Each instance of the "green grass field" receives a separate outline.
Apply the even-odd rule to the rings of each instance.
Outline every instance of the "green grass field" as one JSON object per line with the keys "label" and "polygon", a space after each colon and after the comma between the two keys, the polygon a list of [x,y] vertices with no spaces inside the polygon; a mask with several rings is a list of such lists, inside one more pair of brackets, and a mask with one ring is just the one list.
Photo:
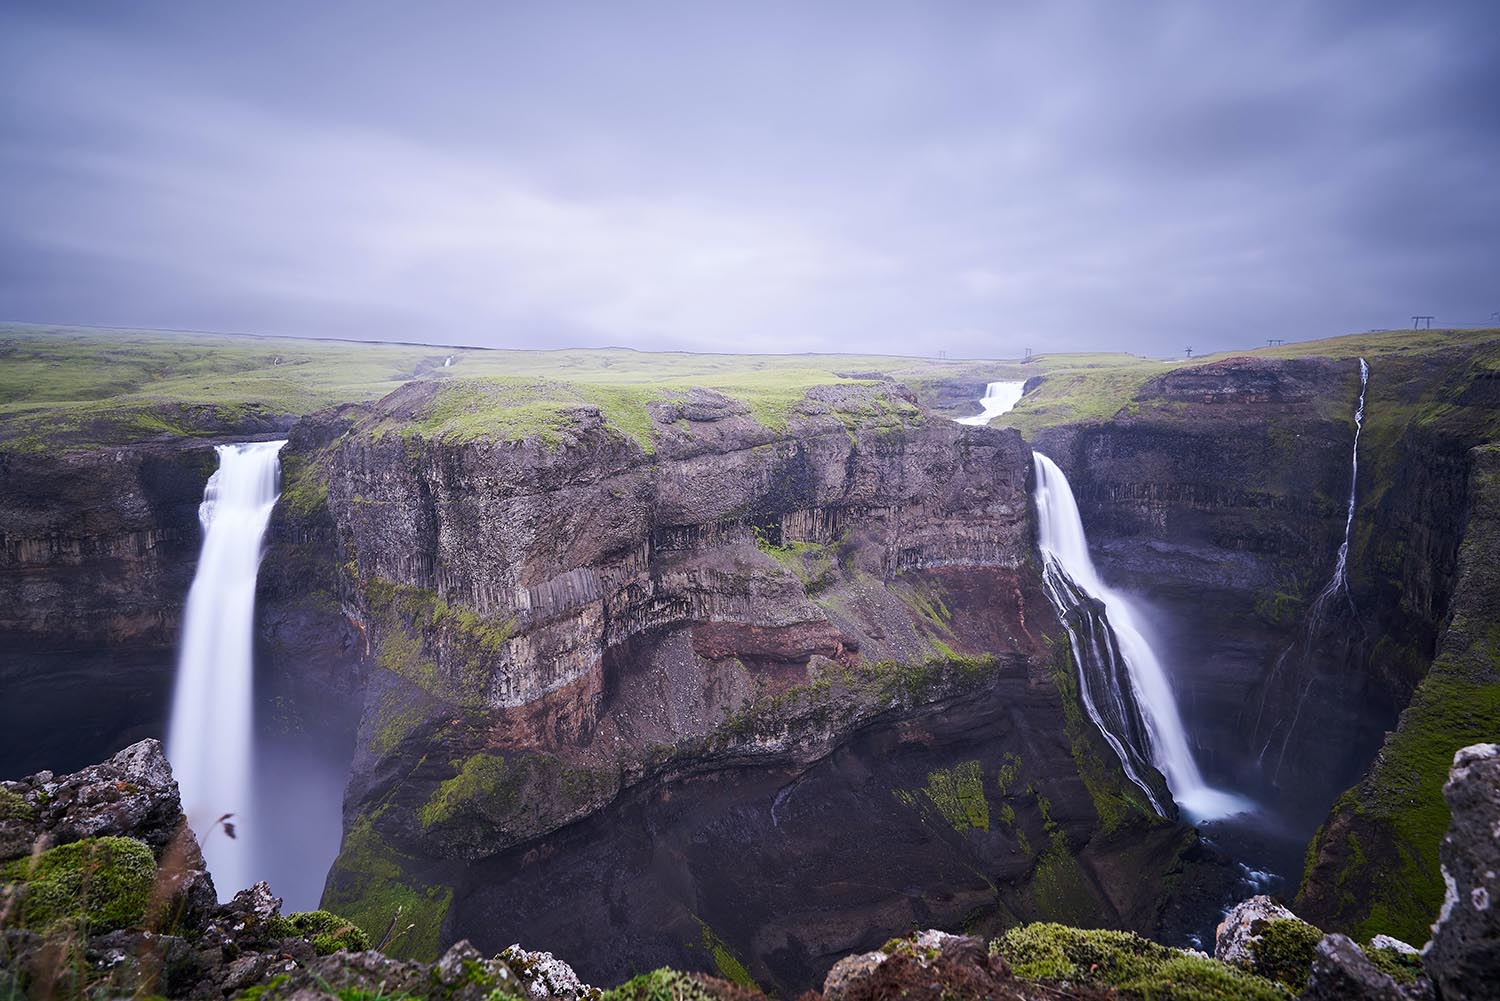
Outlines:
{"label": "green grass field", "polygon": [[609,422],[649,447],[648,403],[694,387],[713,388],[744,402],[758,421],[783,428],[793,407],[816,385],[895,379],[923,391],[939,383],[1043,378],[1042,384],[996,423],[1029,433],[1058,424],[1108,420],[1129,403],[1148,379],[1176,368],[1236,355],[1286,358],[1319,355],[1337,358],[1421,355],[1448,348],[1500,341],[1500,331],[1398,331],[1363,334],[1166,362],[1117,353],[1048,354],[1029,363],[862,355],[748,355],[637,351],[628,349],[511,350],[247,336],[0,324],[0,451],[95,448],[171,436],[217,436],[260,423],[265,427],[333,405],[377,400],[413,379],[453,380],[452,392],[439,392],[416,431],[454,437],[551,433],[572,406],[596,404]]}

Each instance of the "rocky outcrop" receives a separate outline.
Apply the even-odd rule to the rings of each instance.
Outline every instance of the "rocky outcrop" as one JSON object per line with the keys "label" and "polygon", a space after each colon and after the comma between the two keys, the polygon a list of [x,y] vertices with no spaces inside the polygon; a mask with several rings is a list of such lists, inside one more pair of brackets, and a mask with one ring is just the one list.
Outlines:
{"label": "rocky outcrop", "polygon": [[1323,938],[1318,944],[1305,991],[1301,995],[1302,1001],[1406,1001],[1407,996],[1392,977],[1375,966],[1351,939],[1335,932]]}
{"label": "rocky outcrop", "polygon": [[1296,920],[1296,915],[1267,896],[1258,895],[1239,903],[1229,910],[1216,930],[1214,956],[1219,961],[1252,968],[1256,959],[1253,946],[1273,921]]}
{"label": "rocky outcrop", "polygon": [[1423,953],[1423,963],[1444,1001],[1490,1001],[1500,997],[1500,745],[1489,743],[1460,749],[1443,792],[1452,814],[1452,824],[1441,845],[1442,870],[1448,893],[1432,931],[1432,939]]}
{"label": "rocky outcrop", "polygon": [[[505,996],[540,1001],[595,1001],[601,992],[582,982],[564,961],[513,946],[500,956],[485,958],[464,941],[456,944],[434,965],[405,962],[368,950],[369,940],[348,922],[324,911],[283,916],[280,901],[264,881],[238,893],[227,905],[218,905],[195,838],[182,814],[177,786],[158,742],[149,739],[128,747],[108,761],[59,778],[47,772],[0,784],[0,991],[15,997],[147,996],[208,999],[254,994],[262,997],[335,999],[355,992],[469,1001]],[[62,871],[58,859],[65,851],[77,871]],[[127,861],[136,851],[146,866],[137,873]]]}

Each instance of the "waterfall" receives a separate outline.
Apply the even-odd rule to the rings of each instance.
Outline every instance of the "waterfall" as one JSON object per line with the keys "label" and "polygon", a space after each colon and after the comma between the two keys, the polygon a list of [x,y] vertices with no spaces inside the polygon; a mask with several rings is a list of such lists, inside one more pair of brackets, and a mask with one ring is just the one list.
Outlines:
{"label": "waterfall", "polygon": [[[1341,593],[1351,615],[1357,615],[1347,577],[1347,565],[1356,508],[1359,446],[1365,412],[1369,372],[1367,360],[1359,358],[1360,389],[1354,414],[1355,430],[1352,449],[1350,485],[1343,538],[1336,554],[1334,568],[1329,580],[1313,601],[1305,621],[1302,635],[1285,649],[1274,664],[1262,687],[1259,712],[1256,721],[1257,733],[1263,719],[1267,698],[1291,660],[1295,674],[1290,682],[1300,689],[1295,709],[1285,731],[1271,776],[1273,782],[1278,780],[1290,740],[1299,722],[1302,709],[1316,679],[1312,664],[1315,648],[1328,623],[1330,602]],[[1268,732],[1258,758],[1263,766],[1283,720],[1279,719]]]}
{"label": "waterfall", "polygon": [[1251,808],[1245,799],[1208,787],[1194,759],[1165,669],[1137,623],[1139,613],[1125,595],[1108,587],[1100,578],[1089,553],[1083,524],[1069,483],[1060,468],[1047,456],[1033,451],[1036,480],[1035,496],[1045,589],[1068,633],[1079,672],[1080,698],[1089,714],[1119,758],[1128,778],[1142,789],[1158,813],[1166,813],[1147,776],[1147,762],[1160,770],[1174,799],[1196,819],[1223,816]]}
{"label": "waterfall", "polygon": [[[251,884],[250,861],[255,818],[247,816],[252,786],[252,653],[255,589],[264,533],[279,492],[279,452],[284,440],[216,446],[220,466],[209,478],[198,514],[206,535],[188,598],[166,751],[181,789],[184,812],[203,845],[205,857],[223,900]],[[224,814],[232,814],[236,838],[214,828]]]}
{"label": "waterfall", "polygon": [[1358,450],[1364,417],[1369,368],[1365,359],[1360,357],[1360,390],[1354,415],[1355,431],[1352,450],[1351,473],[1344,537],[1337,552],[1334,570],[1329,581],[1314,603],[1314,617],[1318,618],[1328,600],[1342,590],[1353,611],[1352,597],[1349,593],[1347,577],[1347,562],[1356,506],[1356,493],[1358,473]]}
{"label": "waterfall", "polygon": [[979,401],[982,408],[982,414],[956,419],[959,424],[985,426],[994,418],[1013,409],[1022,397],[1025,382],[992,382],[987,385],[985,396]]}

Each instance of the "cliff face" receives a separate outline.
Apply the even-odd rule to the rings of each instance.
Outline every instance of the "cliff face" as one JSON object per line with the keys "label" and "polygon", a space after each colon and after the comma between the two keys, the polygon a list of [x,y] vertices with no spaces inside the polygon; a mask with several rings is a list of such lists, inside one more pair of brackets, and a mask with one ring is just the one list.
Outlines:
{"label": "cliff face", "polygon": [[812,983],[843,950],[872,946],[913,923],[991,923],[1020,916],[1068,916],[1153,929],[1177,919],[1158,880],[1195,852],[1191,832],[1155,821],[1129,800],[1117,768],[1077,717],[1065,649],[1036,575],[1029,506],[1029,456],[1018,435],[931,419],[884,386],[816,389],[795,410],[785,431],[767,429],[730,398],[699,390],[651,404],[652,451],[581,406],[554,440],[432,440],[411,431],[439,390],[414,384],[391,396],[328,453],[328,507],[338,528],[346,614],[362,626],[372,672],[346,806],[344,847],[329,879],[324,903],[382,932],[398,906],[418,927],[399,948],[419,954],[460,936],[487,948],[521,934],[588,955],[583,975],[606,980],[663,962],[716,963],[722,972],[792,989]]}
{"label": "cliff face", "polygon": [[79,767],[142,736],[157,734],[169,694],[182,602],[191,579],[199,541],[197,508],[213,461],[212,451],[149,446],[70,453],[0,453],[0,645],[7,653],[0,661],[0,731],[7,735],[0,750],[0,771],[8,774]]}

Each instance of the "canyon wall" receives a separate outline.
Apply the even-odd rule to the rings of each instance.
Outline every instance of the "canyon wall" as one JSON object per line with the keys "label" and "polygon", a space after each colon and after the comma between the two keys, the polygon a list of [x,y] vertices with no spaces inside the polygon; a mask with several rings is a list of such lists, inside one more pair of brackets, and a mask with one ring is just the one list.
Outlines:
{"label": "canyon wall", "polygon": [[705,390],[653,402],[649,438],[628,436],[583,405],[552,443],[538,435],[432,440],[414,430],[450,389],[425,384],[394,393],[326,452],[328,507],[338,528],[345,613],[363,629],[371,672],[346,810],[344,846],[330,877],[324,903],[381,934],[395,921],[397,950],[422,955],[459,936],[496,949],[519,935],[588,957],[584,974],[606,980],[666,962],[705,966],[791,991],[814,982],[837,956],[919,923],[987,926],[1046,916],[1185,934],[1191,908],[1172,893],[1195,871],[1223,876],[1192,831],[1152,816],[1078,712],[1065,642],[1038,584],[1029,496],[1030,456],[1017,433],[964,428],[922,412],[891,385],[827,387],[809,392],[780,431],[752,419],[745,404]]}

